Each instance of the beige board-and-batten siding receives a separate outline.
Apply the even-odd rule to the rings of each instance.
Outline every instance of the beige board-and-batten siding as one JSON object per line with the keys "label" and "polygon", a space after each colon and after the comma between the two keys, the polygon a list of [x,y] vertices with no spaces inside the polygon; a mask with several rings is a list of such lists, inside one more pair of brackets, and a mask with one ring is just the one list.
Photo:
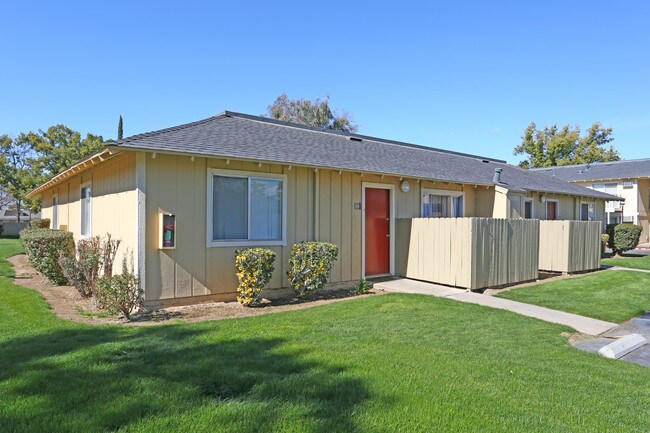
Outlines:
{"label": "beige board-and-batten siding", "polygon": [[136,154],[128,152],[119,154],[96,166],[78,174],[59,184],[46,190],[41,194],[42,204],[42,218],[48,218],[53,222],[52,197],[58,195],[58,216],[59,228],[72,232],[75,240],[81,239],[81,221],[80,190],[82,185],[91,185],[91,199],[90,204],[91,214],[90,235],[104,237],[108,232],[114,238],[121,241],[116,257],[114,272],[121,273],[121,261],[126,253],[129,260],[136,247],[137,238],[136,217],[137,208],[135,186]]}
{"label": "beige board-and-batten siding", "polygon": [[[261,173],[284,174],[287,180],[287,237],[285,246],[265,246],[276,253],[275,271],[268,288],[275,289],[288,288],[287,273],[292,243],[314,240],[332,242],[338,246],[340,253],[331,273],[330,283],[334,286],[351,286],[362,278],[362,211],[356,204],[361,205],[364,182],[393,186],[396,218],[420,217],[420,188],[464,191],[466,214],[473,214],[478,203],[493,194],[493,189],[445,183],[410,180],[411,188],[406,194],[398,188],[402,179],[396,177],[274,164],[207,158],[159,154],[146,154],[146,300],[151,302],[177,299],[181,302],[188,297],[208,297],[212,299],[234,299],[238,283],[234,265],[236,246],[219,247],[207,246],[207,173],[213,169]],[[176,250],[158,250],[158,215],[160,211],[176,214]]]}
{"label": "beige board-and-batten siding", "polygon": [[601,231],[603,224],[599,221],[540,221],[539,269],[546,271],[569,273],[593,270],[600,268]]}
{"label": "beige board-and-batten siding", "polygon": [[475,290],[488,287],[494,287],[538,279],[539,220],[515,220],[484,218],[415,218],[397,220],[397,268],[398,274],[405,277]]}

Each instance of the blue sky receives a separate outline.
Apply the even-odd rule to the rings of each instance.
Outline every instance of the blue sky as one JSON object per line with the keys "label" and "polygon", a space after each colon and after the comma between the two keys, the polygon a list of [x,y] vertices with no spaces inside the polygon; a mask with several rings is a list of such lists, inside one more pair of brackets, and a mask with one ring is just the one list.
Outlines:
{"label": "blue sky", "polygon": [[585,130],[594,120],[614,129],[615,144],[624,158],[650,157],[650,3],[641,1],[529,2],[299,2],[69,2],[59,5],[54,2],[4,2],[0,16],[3,32],[0,45],[4,65],[0,69],[0,133],[14,134],[62,123],[78,130],[115,138],[118,115],[123,114],[125,136],[209,117],[225,109],[259,115],[283,91],[291,97],[315,98],[329,95],[333,106],[351,113],[361,133],[515,161],[512,151],[527,124],[580,124]]}

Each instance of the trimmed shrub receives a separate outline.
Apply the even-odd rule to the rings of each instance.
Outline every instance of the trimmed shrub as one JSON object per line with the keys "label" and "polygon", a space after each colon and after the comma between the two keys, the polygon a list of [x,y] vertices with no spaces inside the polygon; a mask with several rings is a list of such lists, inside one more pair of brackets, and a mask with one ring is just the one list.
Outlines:
{"label": "trimmed shrub", "polygon": [[235,262],[239,284],[237,289],[239,293],[237,299],[242,305],[249,306],[258,304],[261,300],[261,294],[262,290],[269,282],[274,271],[274,266],[276,254],[272,250],[261,248],[251,248],[249,249],[240,249],[236,251],[236,255]]}
{"label": "trimmed shrub", "polygon": [[332,267],[338,256],[338,247],[334,244],[323,242],[300,242],[292,246],[288,272],[289,284],[299,297],[304,297],[324,287],[327,282]]}
{"label": "trimmed shrub", "polygon": [[634,249],[637,247],[642,230],[641,226],[630,224],[619,224],[614,229],[614,253],[618,255],[626,251]]}
{"label": "trimmed shrub", "polygon": [[142,296],[142,291],[140,287],[140,280],[133,272],[133,263],[129,269],[127,261],[127,256],[125,253],[122,264],[122,274],[102,278],[98,280],[96,290],[96,296],[100,307],[111,314],[115,315],[122,313],[127,320],[130,320],[131,314],[140,304]]}
{"label": "trimmed shrub", "polygon": [[45,218],[44,219],[36,220],[32,220],[30,223],[31,228],[41,228],[46,229],[50,228],[51,219]]}
{"label": "trimmed shrub", "polygon": [[368,293],[373,287],[373,283],[372,283],[368,281],[364,278],[362,278],[359,283],[352,288],[351,287],[351,291],[353,294],[360,295]]}
{"label": "trimmed shrub", "polygon": [[72,233],[59,230],[54,230],[38,228],[36,229],[24,230],[20,232],[20,238],[27,254],[30,263],[35,269],[46,277],[52,283],[56,285],[65,285],[67,280],[59,264],[59,259],[60,255],[72,256],[74,249],[74,243]]}

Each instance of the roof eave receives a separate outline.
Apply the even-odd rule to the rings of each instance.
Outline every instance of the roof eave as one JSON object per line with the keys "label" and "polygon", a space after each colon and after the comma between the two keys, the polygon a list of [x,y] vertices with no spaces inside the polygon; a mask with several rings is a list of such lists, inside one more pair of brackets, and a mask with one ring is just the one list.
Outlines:
{"label": "roof eave", "polygon": [[72,165],[66,169],[50,178],[50,179],[26,194],[26,198],[30,199],[38,196],[45,190],[59,183],[72,176],[85,171],[91,167],[110,159],[117,153],[117,146],[113,145],[107,145],[94,153]]}

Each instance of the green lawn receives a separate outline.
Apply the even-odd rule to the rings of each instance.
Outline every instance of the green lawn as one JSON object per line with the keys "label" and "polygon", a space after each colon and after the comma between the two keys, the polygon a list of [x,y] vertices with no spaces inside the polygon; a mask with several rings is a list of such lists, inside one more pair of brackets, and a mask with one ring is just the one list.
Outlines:
{"label": "green lawn", "polygon": [[13,277],[14,273],[13,269],[8,261],[4,260],[4,259],[20,253],[25,252],[19,239],[4,239],[0,238],[0,277]]}
{"label": "green lawn", "polygon": [[515,289],[498,294],[499,297],[578,314],[616,323],[620,323],[642,314],[650,308],[650,274],[633,271],[603,271],[579,277],[555,281]]}
{"label": "green lawn", "polygon": [[247,318],[202,323],[139,327],[78,325],[55,318],[37,293],[12,285],[6,277],[0,277],[0,430],[10,432],[97,432],[101,431],[156,432],[272,432],[444,432],[567,432],[647,432],[650,428],[650,369],[627,363],[605,359],[573,349],[559,333],[569,329],[506,312],[434,297],[400,294],[373,296],[304,310]]}
{"label": "green lawn", "polygon": [[646,270],[650,270],[650,255],[646,256],[632,256],[617,258],[603,259],[602,264],[610,266],[617,266],[629,268],[633,268]]}

